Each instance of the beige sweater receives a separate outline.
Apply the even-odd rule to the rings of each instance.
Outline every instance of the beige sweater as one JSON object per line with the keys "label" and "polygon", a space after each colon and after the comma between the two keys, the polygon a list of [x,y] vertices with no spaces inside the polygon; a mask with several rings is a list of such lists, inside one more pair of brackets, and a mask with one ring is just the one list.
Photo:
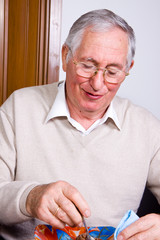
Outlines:
{"label": "beige sweater", "polygon": [[25,202],[28,192],[35,186],[40,183],[47,183],[59,180],[64,180],[74,185],[83,195],[90,205],[92,214],[88,221],[88,225],[92,226],[109,225],[116,227],[120,220],[128,209],[132,209],[136,212],[140,202],[146,182],[156,196],[160,203],[160,122],[144,109],[132,104],[127,100],[116,97],[113,102],[121,127],[121,131],[110,118],[107,122],[93,130],[89,135],[84,136],[79,132],[69,123],[65,117],[61,117],[45,122],[47,116],[54,101],[57,91],[57,83],[49,85],[27,88],[17,91],[11,95],[9,99],[2,105],[0,115],[0,223],[1,225],[0,232],[7,240],[14,239],[34,239],[34,228],[39,222],[27,216],[25,208]]}

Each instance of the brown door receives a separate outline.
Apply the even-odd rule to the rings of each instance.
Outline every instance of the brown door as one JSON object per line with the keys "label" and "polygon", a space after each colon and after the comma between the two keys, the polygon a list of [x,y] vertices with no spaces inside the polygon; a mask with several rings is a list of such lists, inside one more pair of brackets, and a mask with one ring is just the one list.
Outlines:
{"label": "brown door", "polygon": [[62,0],[0,0],[0,106],[8,96],[15,90],[21,88],[35,85],[46,84],[58,81],[59,75],[60,38],[61,22]]}

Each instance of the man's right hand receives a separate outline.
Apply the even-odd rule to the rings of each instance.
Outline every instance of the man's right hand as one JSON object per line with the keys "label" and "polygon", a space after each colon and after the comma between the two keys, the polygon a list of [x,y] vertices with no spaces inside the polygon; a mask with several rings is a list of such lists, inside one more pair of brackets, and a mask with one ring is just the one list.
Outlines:
{"label": "man's right hand", "polygon": [[31,217],[37,218],[57,228],[63,228],[66,224],[70,226],[82,226],[82,219],[79,210],[84,217],[89,217],[91,213],[89,207],[87,203],[83,197],[77,189],[68,183],[64,181],[58,181],[53,183],[36,186],[36,187],[32,189],[27,198],[26,204],[26,208]]}

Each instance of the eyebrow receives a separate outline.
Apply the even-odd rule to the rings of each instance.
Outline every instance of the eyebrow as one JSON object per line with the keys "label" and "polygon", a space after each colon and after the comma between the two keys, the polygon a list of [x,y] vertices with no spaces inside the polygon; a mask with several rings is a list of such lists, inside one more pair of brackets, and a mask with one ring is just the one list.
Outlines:
{"label": "eyebrow", "polygon": [[84,61],[82,60],[87,61],[94,63],[96,65],[100,64],[95,60],[92,58],[84,58],[84,59],[81,60]]}
{"label": "eyebrow", "polygon": [[110,63],[112,64],[108,64],[107,67],[118,67],[119,69],[123,69],[123,65],[118,63]]}

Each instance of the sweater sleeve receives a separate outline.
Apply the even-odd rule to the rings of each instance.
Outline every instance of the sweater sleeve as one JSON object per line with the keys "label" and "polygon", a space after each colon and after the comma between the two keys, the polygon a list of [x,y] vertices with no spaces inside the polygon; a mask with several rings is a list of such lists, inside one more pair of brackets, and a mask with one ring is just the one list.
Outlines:
{"label": "sweater sleeve", "polygon": [[148,188],[150,189],[157,199],[160,205],[160,147],[159,147],[156,152],[152,159],[150,166],[148,177]]}
{"label": "sweater sleeve", "polygon": [[148,187],[157,199],[160,205],[160,121],[157,119],[150,119],[150,127],[148,128],[150,139],[150,149],[152,154],[151,155],[151,159],[150,166],[148,174],[148,178],[147,185]]}
{"label": "sweater sleeve", "polygon": [[0,110],[0,201],[1,205],[0,210],[0,224],[11,224],[21,222],[29,219],[30,218],[27,214],[25,208],[25,204],[27,196],[30,190],[39,183],[28,181],[15,181],[16,169],[16,158],[17,160],[16,151],[15,137],[14,120],[10,116],[6,114],[4,106],[2,106]]}

